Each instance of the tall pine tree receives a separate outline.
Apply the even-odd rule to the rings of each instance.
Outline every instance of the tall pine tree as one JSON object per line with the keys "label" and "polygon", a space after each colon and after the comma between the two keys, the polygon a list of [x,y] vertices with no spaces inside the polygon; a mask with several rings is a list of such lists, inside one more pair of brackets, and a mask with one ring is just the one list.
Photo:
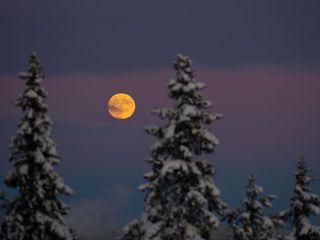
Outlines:
{"label": "tall pine tree", "polygon": [[309,174],[310,169],[307,167],[306,162],[302,156],[297,164],[295,174],[295,185],[294,192],[289,209],[281,212],[276,216],[278,220],[280,219],[285,222],[289,222],[291,226],[291,231],[288,235],[279,237],[280,239],[291,240],[320,240],[320,226],[312,225],[309,219],[311,216],[315,216],[320,215],[320,196],[312,192],[309,186],[313,179]]}
{"label": "tall pine tree", "polygon": [[268,195],[264,197],[259,197],[263,192],[263,188],[255,183],[257,178],[254,175],[250,176],[248,185],[246,187],[246,194],[245,198],[241,202],[241,207],[234,212],[229,220],[231,229],[235,240],[269,240],[273,238],[274,232],[274,224],[271,218],[265,214],[265,208],[272,208],[272,201],[277,197],[273,195]]}
{"label": "tall pine tree", "polygon": [[169,109],[157,109],[152,112],[166,121],[165,125],[148,127],[145,131],[159,139],[151,148],[149,162],[153,169],[144,175],[148,182],[138,188],[146,193],[144,211],[141,217],[125,228],[124,240],[205,240],[209,239],[212,232],[219,224],[219,217],[227,206],[220,198],[220,191],[214,183],[213,178],[215,171],[210,163],[198,159],[199,155],[212,153],[218,144],[218,140],[205,125],[213,122],[222,116],[204,111],[212,106],[211,102],[204,100],[199,90],[203,89],[206,85],[195,80],[195,74],[191,67],[192,61],[186,56],[178,55],[174,68],[177,76],[168,83],[169,97],[175,101],[174,107]]}
{"label": "tall pine tree", "polygon": [[48,110],[45,100],[47,96],[47,92],[41,85],[44,75],[43,70],[34,52],[30,58],[28,71],[20,74],[19,77],[25,81],[26,87],[22,94],[18,98],[16,105],[21,108],[24,114],[18,127],[17,133],[11,140],[10,148],[11,152],[10,161],[14,164],[14,168],[7,174],[5,181],[6,185],[19,191],[19,195],[7,203],[1,230],[1,240],[63,240],[72,239],[68,226],[65,225],[64,217],[67,213],[68,206],[57,198],[60,195],[71,195],[72,191],[68,186],[64,184],[63,178],[54,170],[54,166],[58,164],[60,160],[57,152],[56,145],[50,136],[52,122],[47,114]]}

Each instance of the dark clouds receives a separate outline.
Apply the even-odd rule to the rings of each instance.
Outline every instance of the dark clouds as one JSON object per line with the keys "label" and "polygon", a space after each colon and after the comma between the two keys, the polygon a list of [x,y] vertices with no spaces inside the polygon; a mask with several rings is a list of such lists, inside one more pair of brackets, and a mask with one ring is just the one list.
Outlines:
{"label": "dark clouds", "polygon": [[25,57],[32,50],[37,50],[50,73],[81,72],[111,72],[136,69],[167,68],[168,62],[179,52],[186,53],[197,59],[200,64],[212,68],[232,68],[250,65],[278,65],[319,69],[320,57],[320,33],[318,25],[320,18],[318,13],[320,2],[315,0],[307,1],[288,0],[282,1],[200,1],[183,0],[169,1],[115,1],[86,1],[82,0],[44,2],[39,0],[25,2],[17,1],[4,2],[0,4],[0,53],[0,73],[15,73],[23,66]]}

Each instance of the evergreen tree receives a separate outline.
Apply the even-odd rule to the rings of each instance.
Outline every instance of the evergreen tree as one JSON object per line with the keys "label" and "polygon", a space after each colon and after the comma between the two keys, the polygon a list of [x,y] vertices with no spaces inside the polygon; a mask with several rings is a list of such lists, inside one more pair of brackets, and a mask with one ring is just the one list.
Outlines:
{"label": "evergreen tree", "polygon": [[10,150],[11,150],[10,161],[14,164],[14,168],[7,174],[5,181],[6,185],[19,191],[18,196],[8,202],[6,209],[1,231],[1,240],[62,240],[71,239],[71,235],[68,228],[65,224],[64,216],[67,212],[68,206],[57,198],[60,195],[71,195],[72,191],[68,186],[64,184],[63,178],[54,170],[54,166],[58,164],[60,160],[54,141],[50,138],[52,122],[47,114],[48,110],[45,100],[47,96],[47,91],[40,85],[44,77],[44,73],[35,53],[32,53],[29,62],[29,67],[28,71],[18,76],[26,82],[26,87],[23,93],[18,98],[16,105],[21,108],[24,114],[19,125],[16,135],[11,139]]}
{"label": "evergreen tree", "polygon": [[235,240],[268,240],[272,239],[274,231],[274,225],[272,220],[269,216],[265,215],[265,208],[271,208],[272,206],[271,202],[277,197],[273,195],[268,195],[264,197],[260,198],[260,196],[263,192],[263,188],[255,183],[257,178],[254,175],[250,176],[248,185],[246,187],[246,196],[241,202],[241,207],[233,212],[229,221],[232,232]]}
{"label": "evergreen tree", "polygon": [[178,55],[174,68],[177,76],[168,83],[169,97],[175,101],[174,107],[169,109],[157,109],[152,112],[167,122],[161,126],[154,126],[146,128],[147,133],[159,139],[151,148],[149,162],[153,169],[144,175],[148,182],[138,188],[146,193],[144,211],[141,217],[125,228],[124,240],[202,240],[209,239],[212,232],[220,223],[218,215],[222,215],[227,206],[219,197],[220,191],[214,183],[213,178],[215,172],[210,163],[198,159],[198,155],[212,153],[218,144],[218,140],[205,125],[219,119],[222,115],[202,111],[212,106],[210,101],[203,100],[202,94],[198,91],[206,87],[203,83],[196,81],[194,72],[191,67],[192,61],[186,56]]}
{"label": "evergreen tree", "polygon": [[294,174],[295,176],[295,185],[293,197],[292,196],[291,201],[290,208],[277,214],[276,217],[279,221],[277,222],[282,223],[289,222],[292,228],[290,233],[285,236],[281,236],[280,239],[291,240],[320,240],[320,227],[318,226],[312,225],[309,219],[313,214],[315,216],[320,215],[320,196],[312,192],[309,186],[313,179],[312,177],[308,175],[310,170],[307,166],[303,156],[302,156],[297,164],[297,168]]}

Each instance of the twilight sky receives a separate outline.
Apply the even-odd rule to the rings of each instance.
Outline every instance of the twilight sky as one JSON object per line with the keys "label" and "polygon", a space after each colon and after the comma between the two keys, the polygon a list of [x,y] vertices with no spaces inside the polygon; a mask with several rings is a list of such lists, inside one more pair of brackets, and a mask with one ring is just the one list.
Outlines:
{"label": "twilight sky", "polygon": [[[304,1],[293,0],[245,1],[232,0],[220,1],[167,0],[157,1],[94,0],[44,1],[37,0],[25,1],[0,1],[0,173],[1,179],[11,166],[8,162],[8,141],[15,132],[21,113],[12,103],[23,88],[23,82],[16,77],[17,73],[26,69],[28,57],[31,51],[36,50],[46,72],[45,86],[49,93],[48,103],[53,123],[53,138],[57,142],[62,159],[57,171],[63,174],[67,182],[76,192],[75,196],[67,200],[72,206],[70,221],[81,231],[101,231],[109,227],[121,226],[140,212],[143,206],[143,194],[137,191],[136,187],[144,182],[142,175],[150,167],[144,162],[148,155],[148,149],[154,140],[142,131],[143,126],[156,124],[160,121],[149,114],[151,108],[170,106],[171,102],[166,97],[166,82],[175,75],[171,64],[178,52],[189,55],[193,60],[198,80],[205,82],[208,86],[204,93],[206,98],[214,102],[214,111],[224,113],[224,118],[211,127],[221,143],[216,153],[203,157],[212,162],[217,171],[216,181],[222,192],[222,198],[232,206],[236,206],[243,194],[247,177],[252,173],[258,175],[258,183],[264,186],[266,193],[275,193],[280,197],[275,203],[275,209],[286,207],[292,191],[293,173],[298,156],[304,153],[314,176],[320,177],[320,45],[319,14],[320,2],[316,0]],[[113,93],[126,92],[135,98],[138,110],[131,119],[123,121],[112,119],[106,112],[106,101]],[[319,180],[313,188],[319,191]]]}

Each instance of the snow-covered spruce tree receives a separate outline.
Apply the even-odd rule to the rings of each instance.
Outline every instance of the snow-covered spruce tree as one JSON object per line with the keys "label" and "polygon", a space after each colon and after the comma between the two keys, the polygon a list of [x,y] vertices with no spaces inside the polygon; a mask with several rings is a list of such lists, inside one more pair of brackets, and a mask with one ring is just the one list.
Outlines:
{"label": "snow-covered spruce tree", "polygon": [[265,214],[265,208],[271,208],[272,206],[271,202],[277,197],[274,195],[268,195],[261,198],[260,196],[263,192],[263,188],[255,183],[257,178],[251,174],[248,184],[246,187],[246,194],[245,198],[241,202],[241,207],[233,212],[229,221],[230,226],[234,239],[239,240],[269,240],[273,238],[274,232],[274,224],[271,218]]}
{"label": "snow-covered spruce tree", "polygon": [[54,170],[54,165],[59,164],[59,156],[54,142],[50,136],[52,122],[47,114],[48,110],[45,100],[47,96],[47,92],[41,85],[44,75],[41,65],[37,58],[35,53],[32,53],[29,62],[29,68],[27,72],[19,74],[19,77],[26,81],[26,87],[22,94],[18,98],[16,105],[21,108],[24,114],[19,125],[16,135],[11,139],[10,150],[11,150],[10,161],[14,163],[14,168],[10,170],[6,177],[5,182],[7,186],[18,190],[19,194],[13,199],[8,202],[5,210],[0,239],[5,240],[66,240],[72,239],[68,227],[65,223],[64,217],[67,213],[68,206],[57,198],[60,195],[71,195],[72,191],[68,186],[64,184],[63,178]]}
{"label": "snow-covered spruce tree", "polygon": [[284,222],[290,223],[291,227],[291,231],[288,235],[279,237],[280,239],[291,240],[320,240],[320,226],[312,225],[309,219],[312,215],[320,215],[320,196],[312,192],[309,186],[313,178],[310,176],[308,174],[310,170],[307,166],[303,156],[302,156],[297,164],[297,168],[294,174],[295,176],[295,185],[293,197],[291,199],[290,209],[280,212],[276,215],[276,219],[280,220],[279,222],[286,223]]}
{"label": "snow-covered spruce tree", "polygon": [[187,56],[178,55],[174,68],[177,76],[168,83],[169,97],[175,101],[174,107],[170,109],[157,109],[152,112],[167,122],[161,126],[154,126],[146,128],[146,132],[158,138],[157,142],[151,147],[149,162],[153,169],[144,175],[148,182],[138,188],[146,193],[144,211],[141,217],[125,228],[125,236],[121,239],[130,240],[204,240],[209,239],[212,232],[220,223],[218,215],[222,215],[227,206],[219,197],[220,192],[213,182],[215,172],[210,163],[197,159],[199,155],[213,152],[218,143],[217,139],[205,125],[219,119],[221,115],[207,112],[202,110],[211,107],[211,102],[202,99],[202,94],[198,91],[206,87],[203,83],[196,81],[191,65],[191,61]]}

